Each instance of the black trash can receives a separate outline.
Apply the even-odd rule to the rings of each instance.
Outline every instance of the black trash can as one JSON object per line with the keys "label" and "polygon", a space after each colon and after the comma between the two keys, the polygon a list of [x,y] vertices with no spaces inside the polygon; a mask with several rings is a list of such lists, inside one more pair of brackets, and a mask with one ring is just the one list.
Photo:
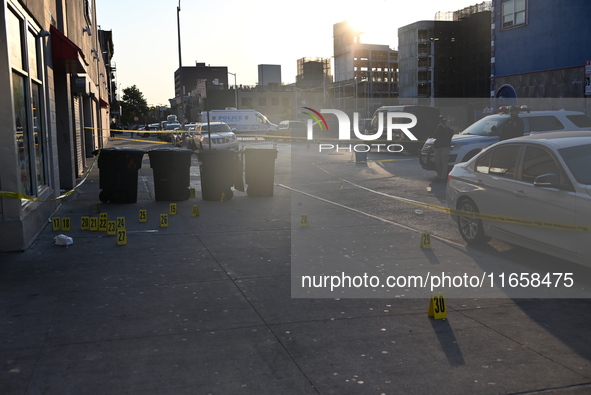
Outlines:
{"label": "black trash can", "polygon": [[356,163],[366,164],[367,163],[368,153],[367,151],[362,152],[360,151],[355,151],[355,159]]}
{"label": "black trash can", "polygon": [[245,182],[248,186],[246,191],[249,196],[262,197],[266,197],[273,196],[274,189],[275,160],[277,157],[277,149],[244,149],[245,159]]}
{"label": "black trash can", "polygon": [[232,186],[236,185],[237,189],[240,189],[240,182],[242,179],[242,168],[238,153],[232,150],[202,150],[198,152],[198,156],[200,163],[201,187],[203,200],[210,201],[220,201],[223,193],[226,200],[232,199],[233,195]]}
{"label": "black trash can", "polygon": [[104,203],[108,202],[119,203],[133,203],[137,202],[138,170],[141,168],[144,151],[137,149],[121,147],[115,147],[111,148],[103,148],[94,152],[95,155],[99,154],[98,158],[99,176],[100,177],[99,184],[101,191],[99,194],[100,201]]}
{"label": "black trash can", "polygon": [[148,151],[150,162],[150,166],[153,170],[155,199],[157,201],[180,201],[189,199],[190,193],[190,173],[192,150],[173,147],[159,147]]}

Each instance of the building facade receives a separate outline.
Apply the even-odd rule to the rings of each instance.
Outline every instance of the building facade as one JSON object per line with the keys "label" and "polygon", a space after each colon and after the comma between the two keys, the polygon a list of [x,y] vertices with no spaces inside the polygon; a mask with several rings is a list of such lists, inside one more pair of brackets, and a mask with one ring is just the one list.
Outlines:
{"label": "building facade", "polygon": [[260,64],[258,67],[258,85],[259,89],[266,90],[277,90],[281,86],[282,82],[281,69],[281,65]]}
{"label": "building facade", "polygon": [[491,29],[493,33],[491,56],[491,69],[492,79],[490,96],[501,99],[540,98],[584,98],[589,75],[585,73],[585,62],[591,60],[591,28],[587,20],[591,12],[591,2],[586,0],[566,0],[562,1],[544,0],[493,0]]}
{"label": "building facade", "polygon": [[[175,97],[177,100],[183,96],[189,95],[193,90],[197,88],[198,80],[205,80],[211,85],[217,85],[225,87],[227,90],[228,84],[228,68],[225,66],[206,66],[205,63],[196,63],[196,66],[190,67],[183,66],[182,68],[176,70],[174,74],[175,84]],[[181,81],[181,74],[182,76],[182,84]]]}
{"label": "building facade", "polygon": [[[355,31],[347,21],[333,25],[334,39],[334,81],[331,91],[336,106],[347,111],[357,111],[362,113],[364,117],[369,117],[373,113],[373,109],[383,103],[383,99],[399,97],[398,79],[398,51],[392,49],[386,45],[360,43],[360,33]],[[359,106],[363,101],[363,106]]]}
{"label": "building facade", "polygon": [[447,20],[419,21],[400,28],[398,32],[399,44],[399,97],[404,98],[455,98],[488,97],[490,88],[490,64],[491,34],[489,23],[491,17],[489,1],[451,13],[438,14]]}
{"label": "building facade", "polygon": [[93,151],[101,147],[110,124],[108,87],[111,82],[108,78],[97,26],[94,0],[43,0],[28,2],[4,0],[0,28],[6,40],[0,40],[0,92],[2,105],[0,109],[0,200],[0,250],[25,250],[46,224],[48,219],[59,206],[60,190],[72,190],[85,172]]}

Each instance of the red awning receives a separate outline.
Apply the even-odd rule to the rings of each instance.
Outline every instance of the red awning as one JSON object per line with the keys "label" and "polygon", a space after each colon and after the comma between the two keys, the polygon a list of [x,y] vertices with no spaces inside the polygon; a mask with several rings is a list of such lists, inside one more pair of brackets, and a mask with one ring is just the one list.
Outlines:
{"label": "red awning", "polygon": [[68,73],[86,73],[85,66],[88,66],[81,49],[60,31],[52,25],[50,25],[53,65],[55,70]]}
{"label": "red awning", "polygon": [[99,102],[101,107],[104,108],[109,108],[109,103],[104,100],[105,99],[99,98]]}

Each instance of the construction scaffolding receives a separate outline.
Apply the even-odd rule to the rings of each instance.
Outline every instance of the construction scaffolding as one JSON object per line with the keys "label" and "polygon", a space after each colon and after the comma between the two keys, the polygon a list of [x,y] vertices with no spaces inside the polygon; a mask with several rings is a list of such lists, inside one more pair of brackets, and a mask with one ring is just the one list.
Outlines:
{"label": "construction scaffolding", "polygon": [[435,14],[434,20],[439,21],[459,21],[467,17],[476,13],[492,10],[492,1],[484,1],[484,2],[463,8],[463,9],[456,11],[440,11]]}

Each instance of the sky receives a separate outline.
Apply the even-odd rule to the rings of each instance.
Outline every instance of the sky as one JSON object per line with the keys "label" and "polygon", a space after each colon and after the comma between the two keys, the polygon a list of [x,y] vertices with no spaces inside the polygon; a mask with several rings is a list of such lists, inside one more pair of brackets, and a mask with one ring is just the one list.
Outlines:
{"label": "sky", "polygon": [[[227,66],[229,73],[235,73],[237,85],[256,85],[258,78],[258,64],[281,65],[282,83],[294,83],[297,72],[297,60],[304,57],[330,58],[333,54],[333,24],[347,20],[364,33],[361,37],[361,43],[389,45],[393,49],[398,49],[397,28],[422,20],[434,20],[436,12],[454,11],[482,2],[482,0],[416,0],[412,1],[386,0],[337,1],[313,0],[286,1],[276,0],[219,0],[215,1],[173,0],[95,0],[98,24],[102,30],[112,30],[115,53],[112,61],[117,69],[118,94],[122,95],[122,89],[135,85],[144,95],[149,105],[169,105],[169,99],[174,97],[174,72],[179,66],[177,8],[180,4],[181,63],[185,67],[194,66],[196,62],[214,66]],[[235,76],[229,75],[228,84],[233,85]]]}

